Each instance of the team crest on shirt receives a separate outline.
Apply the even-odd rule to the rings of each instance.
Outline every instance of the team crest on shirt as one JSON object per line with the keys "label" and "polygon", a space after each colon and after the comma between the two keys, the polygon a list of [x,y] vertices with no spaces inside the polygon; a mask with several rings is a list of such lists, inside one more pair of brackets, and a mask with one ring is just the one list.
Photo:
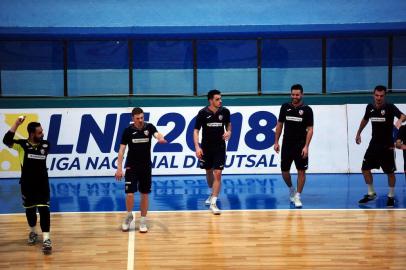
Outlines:
{"label": "team crest on shirt", "polygon": [[304,111],[303,113],[303,110],[299,110],[299,114],[302,115],[303,115]]}
{"label": "team crest on shirt", "polygon": [[43,156],[45,154],[45,150],[43,149],[41,149],[40,152]]}
{"label": "team crest on shirt", "polygon": [[381,110],[381,115],[385,115],[386,111],[385,113],[385,110]]}
{"label": "team crest on shirt", "polygon": [[218,117],[220,121],[224,118],[222,117],[224,116],[220,115]]}
{"label": "team crest on shirt", "polygon": [[148,136],[149,135],[149,131],[147,130],[144,131],[145,136]]}

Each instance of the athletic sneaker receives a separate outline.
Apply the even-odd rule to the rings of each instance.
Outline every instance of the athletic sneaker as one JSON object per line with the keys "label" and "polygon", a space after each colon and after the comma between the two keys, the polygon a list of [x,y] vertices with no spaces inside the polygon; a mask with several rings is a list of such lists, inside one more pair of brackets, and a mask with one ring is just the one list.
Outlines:
{"label": "athletic sneaker", "polygon": [[376,199],[377,196],[376,193],[372,193],[374,194],[368,195],[370,194],[364,195],[363,199],[359,200],[359,202],[357,203],[361,204],[365,204]]}
{"label": "athletic sneaker", "polygon": [[146,222],[144,221],[145,222],[140,222],[139,228],[139,232],[141,233],[145,233],[148,232],[148,228]]}
{"label": "athletic sneaker", "polygon": [[30,232],[28,238],[28,242],[27,240],[28,245],[35,245],[38,241],[38,234],[34,232]]}
{"label": "athletic sneaker", "polygon": [[122,231],[125,232],[129,231],[129,229],[130,225],[133,220],[134,219],[132,215],[129,216],[128,214],[124,220],[123,219],[122,227]]}
{"label": "athletic sneaker", "polygon": [[295,189],[291,189],[293,190],[290,190],[290,194],[289,195],[291,204],[292,203],[294,203],[294,198],[296,193]]}
{"label": "athletic sneaker", "polygon": [[214,215],[219,215],[221,214],[221,210],[219,209],[215,203],[211,203],[210,205],[210,209]]}
{"label": "athletic sneaker", "polygon": [[387,205],[385,205],[389,208],[393,208],[395,203],[395,201],[394,197],[389,197],[388,195],[387,200]]}
{"label": "athletic sneaker", "polygon": [[48,255],[52,253],[52,247],[51,240],[49,239],[45,240],[43,243],[42,250],[44,254],[44,255]]}
{"label": "athletic sneaker", "polygon": [[302,207],[302,203],[300,199],[300,195],[296,194],[295,195],[293,199],[295,201],[293,202],[296,208],[300,208]]}
{"label": "athletic sneaker", "polygon": [[211,195],[206,199],[205,204],[207,206],[209,206],[211,204],[211,200],[212,196]]}

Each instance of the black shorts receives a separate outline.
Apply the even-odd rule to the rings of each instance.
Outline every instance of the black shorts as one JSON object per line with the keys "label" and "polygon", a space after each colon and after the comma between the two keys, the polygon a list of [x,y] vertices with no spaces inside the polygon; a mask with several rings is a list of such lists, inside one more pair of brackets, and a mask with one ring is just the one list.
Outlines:
{"label": "black shorts", "polygon": [[223,170],[224,168],[226,157],[226,151],[225,146],[223,147],[202,149],[203,153],[203,157],[199,161],[199,165],[201,169],[205,169],[208,170],[212,169],[219,170]]}
{"label": "black shorts", "polygon": [[362,165],[362,170],[366,170],[377,169],[382,168],[383,172],[386,173],[392,173],[396,171],[395,157],[395,153],[394,149],[384,148],[378,148],[369,146],[364,156],[363,162]]}
{"label": "black shorts", "polygon": [[305,143],[301,142],[288,142],[282,144],[281,155],[281,171],[290,171],[291,165],[294,160],[297,171],[298,170],[307,170],[308,168],[308,157],[304,158],[303,158],[301,154]]}
{"label": "black shorts", "polygon": [[22,178],[20,181],[21,192],[23,205],[24,208],[29,208],[39,206],[48,206],[49,208],[50,202],[50,190],[48,177],[44,178]]}
{"label": "black shorts", "polygon": [[141,193],[147,194],[151,193],[151,182],[152,174],[151,167],[141,168],[139,168],[135,169],[130,167],[126,167],[125,176],[125,193],[133,193],[138,191]]}

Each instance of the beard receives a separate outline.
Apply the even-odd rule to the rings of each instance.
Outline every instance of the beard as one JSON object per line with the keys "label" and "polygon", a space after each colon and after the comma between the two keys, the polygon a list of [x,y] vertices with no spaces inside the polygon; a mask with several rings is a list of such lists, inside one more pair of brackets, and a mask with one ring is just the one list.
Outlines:
{"label": "beard", "polygon": [[33,141],[36,143],[38,143],[42,141],[43,140],[43,136],[39,137],[33,137]]}

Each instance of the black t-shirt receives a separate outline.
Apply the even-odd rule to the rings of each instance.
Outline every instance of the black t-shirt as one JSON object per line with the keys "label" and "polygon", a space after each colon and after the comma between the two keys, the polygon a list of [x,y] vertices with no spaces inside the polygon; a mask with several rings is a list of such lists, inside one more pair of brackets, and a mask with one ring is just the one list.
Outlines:
{"label": "black t-shirt", "polygon": [[217,148],[225,146],[225,142],[222,137],[228,124],[230,123],[230,112],[226,107],[221,107],[214,113],[207,106],[200,110],[196,118],[195,129],[200,130],[202,127],[202,148]]}
{"label": "black t-shirt", "polygon": [[138,129],[133,125],[131,125],[124,130],[121,141],[121,145],[128,145],[129,147],[127,156],[125,166],[147,167],[151,167],[151,141],[153,134],[157,132],[157,130],[155,126],[149,123],[144,122],[144,126],[140,129]]}
{"label": "black t-shirt", "polygon": [[307,128],[313,126],[313,112],[311,108],[307,105],[303,104],[297,107],[293,106],[292,103],[286,103],[281,106],[278,121],[284,123],[284,129],[283,142],[299,142],[304,143],[306,140]]}
{"label": "black t-shirt", "polygon": [[406,125],[402,125],[404,126],[401,126],[397,135],[397,140],[401,140],[402,142],[402,144],[406,144]]}
{"label": "black t-shirt", "polygon": [[10,146],[18,152],[21,165],[21,178],[23,182],[26,179],[32,179],[36,181],[39,181],[44,179],[48,179],[48,171],[46,161],[48,154],[50,150],[50,143],[46,140],[42,140],[36,144],[32,144],[26,139],[20,139],[16,140],[12,138],[16,135],[12,132],[8,131],[4,137],[3,141],[6,145]]}
{"label": "black t-shirt", "polygon": [[394,117],[400,118],[401,114],[400,110],[393,104],[389,103],[385,103],[382,107],[378,109],[372,104],[368,104],[363,118],[365,121],[371,120],[372,128],[372,137],[369,145],[386,148],[393,146],[393,127]]}

